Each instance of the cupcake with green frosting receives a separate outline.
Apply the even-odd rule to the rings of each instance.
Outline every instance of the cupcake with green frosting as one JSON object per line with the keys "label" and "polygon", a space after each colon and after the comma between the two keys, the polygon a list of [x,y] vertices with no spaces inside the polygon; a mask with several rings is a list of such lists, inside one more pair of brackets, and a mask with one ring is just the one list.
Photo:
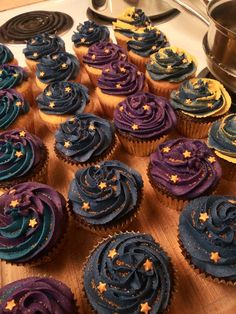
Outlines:
{"label": "cupcake with green frosting", "polygon": [[11,50],[6,46],[2,44],[0,44],[0,65],[6,64],[13,65],[17,65],[18,63],[19,62],[15,59],[13,54]]}

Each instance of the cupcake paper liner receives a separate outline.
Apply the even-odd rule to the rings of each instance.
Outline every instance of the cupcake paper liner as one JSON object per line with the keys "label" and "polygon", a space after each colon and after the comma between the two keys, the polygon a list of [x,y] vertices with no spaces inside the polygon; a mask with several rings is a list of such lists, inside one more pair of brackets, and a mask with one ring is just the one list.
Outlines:
{"label": "cupcake paper liner", "polygon": [[90,80],[94,87],[96,87],[98,83],[98,80],[102,73],[102,70],[91,67],[86,64],[84,64],[84,67],[88,75]]}
{"label": "cupcake paper liner", "polygon": [[228,181],[235,182],[236,182],[236,164],[228,161],[218,156],[217,157],[218,161],[219,161],[222,168],[222,178]]}
{"label": "cupcake paper liner", "polygon": [[144,73],[146,70],[146,63],[148,62],[149,58],[150,57],[142,57],[137,54],[133,53],[135,52],[129,51],[128,54],[129,58],[131,63],[135,64],[138,68],[138,69]]}
{"label": "cupcake paper liner", "polygon": [[117,31],[114,31],[114,33],[117,44],[118,45],[122,48],[123,48],[126,53],[127,50],[127,43],[131,38],[128,37],[124,35]]}

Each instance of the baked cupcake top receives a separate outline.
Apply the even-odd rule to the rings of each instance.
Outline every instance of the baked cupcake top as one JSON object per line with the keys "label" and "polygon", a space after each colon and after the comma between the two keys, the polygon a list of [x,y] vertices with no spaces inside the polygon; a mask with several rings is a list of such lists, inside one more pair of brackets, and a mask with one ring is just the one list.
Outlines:
{"label": "baked cupcake top", "polygon": [[37,166],[40,162],[43,154],[42,151],[46,149],[42,141],[36,136],[22,129],[15,129],[13,130],[7,131],[0,133],[0,181],[10,180],[19,178],[27,174]]}
{"label": "baked cupcake top", "polygon": [[6,129],[10,126],[16,121],[18,117],[25,114],[29,112],[29,106],[28,102],[24,99],[22,95],[16,92],[16,90],[12,89],[3,89],[5,90],[0,90],[0,130]]}
{"label": "baked cupcake top", "polygon": [[39,80],[44,83],[47,84],[57,81],[67,81],[76,79],[80,69],[80,65],[78,59],[73,55],[69,53],[65,52],[58,52],[60,53],[50,55],[46,57],[41,58],[39,63],[37,65],[36,75]]}
{"label": "baked cupcake top", "polygon": [[102,74],[98,80],[98,86],[103,93],[116,96],[122,95],[125,96],[131,95],[139,91],[142,91],[144,87],[145,78],[143,73],[139,71],[137,67],[133,64],[128,62],[113,62],[103,68]]}
{"label": "baked cupcake top", "polygon": [[87,87],[78,83],[60,81],[62,82],[54,82],[48,85],[40,95],[36,99],[36,101],[40,110],[47,114],[57,115],[81,113],[84,109],[86,105],[89,101],[88,91]]}
{"label": "baked cupcake top", "polygon": [[49,186],[40,183],[32,182],[27,182],[13,186],[10,191],[0,196],[0,259],[18,263],[25,263],[41,257],[49,252],[53,248],[63,235],[67,221],[66,201],[62,195]]}
{"label": "baked cupcake top", "polygon": [[77,215],[86,223],[94,225],[104,225],[114,223],[118,223],[120,219],[132,213],[141,200],[140,198],[141,190],[143,186],[143,182],[140,174],[131,168],[118,161],[106,161],[98,164],[98,165],[88,167],[77,171],[74,178],[71,183],[69,190],[69,198],[72,204],[73,212]]}
{"label": "baked cupcake top", "polygon": [[51,54],[55,54],[65,50],[65,44],[63,40],[58,36],[54,35],[50,35],[46,33],[42,33],[44,34],[38,34],[36,35],[26,42],[26,48],[23,49],[23,53],[27,59],[31,59],[32,60],[37,61],[43,57],[44,57]]}
{"label": "baked cupcake top", "polygon": [[203,272],[218,278],[231,281],[236,281],[236,257],[235,253],[236,249],[235,233],[236,215],[236,197],[231,196],[227,196],[211,195],[213,196],[200,197],[190,202],[184,209],[180,216],[179,227],[179,236],[183,246],[189,256],[190,262],[200,269]]}
{"label": "baked cupcake top", "polygon": [[185,114],[194,117],[198,118],[213,117],[219,116],[224,114],[230,109],[231,103],[231,99],[228,93],[225,89],[223,85],[219,82],[213,79],[203,78],[193,78],[182,83],[179,89],[172,92],[170,98],[170,102],[174,109],[181,110]]}
{"label": "baked cupcake top", "polygon": [[98,245],[89,257],[85,267],[84,276],[84,284],[86,295],[93,309],[98,313],[111,313],[115,312],[121,314],[130,313],[128,314],[145,313],[162,313],[167,309],[170,301],[173,289],[172,267],[169,258],[162,249],[159,244],[155,242],[151,235],[131,232],[117,234],[108,238]]}
{"label": "baked cupcake top", "polygon": [[5,64],[0,66],[0,90],[5,89],[14,88],[20,85],[25,81],[28,79],[28,74],[22,67],[14,65],[9,65]]}
{"label": "baked cupcake top", "polygon": [[84,24],[80,23],[77,27],[77,32],[75,32],[72,36],[72,42],[73,40],[75,46],[77,47],[82,46],[89,46],[97,42],[102,41],[108,41],[110,36],[110,33],[108,27],[106,26],[99,25],[92,21],[89,20],[84,22]]}
{"label": "baked cupcake top", "polygon": [[156,151],[150,157],[150,172],[151,180],[158,186],[176,197],[181,197],[185,199],[192,199],[202,195],[212,190],[217,184],[221,176],[221,168],[216,158],[206,144],[198,140],[193,140],[185,138],[177,138],[179,139],[170,140],[158,146]]}
{"label": "baked cupcake top", "polygon": [[83,62],[89,66],[95,68],[102,69],[110,63],[112,62],[125,61],[129,61],[126,59],[128,59],[123,49],[117,45],[109,42],[101,41],[90,46],[87,55],[83,56]]}
{"label": "baked cupcake top", "polygon": [[208,138],[208,146],[214,150],[217,156],[226,160],[233,163],[236,163],[236,114],[231,114],[226,116],[226,117],[219,121],[214,122],[212,126],[209,131]]}
{"label": "baked cupcake top", "polygon": [[78,114],[71,118],[66,121],[65,123],[61,124],[55,135],[56,144],[55,145],[58,152],[74,161],[79,162],[87,162],[91,160],[91,158],[95,158],[99,157],[106,152],[114,141],[114,128],[111,122],[95,115],[88,113],[89,114],[84,113]]}
{"label": "baked cupcake top", "polygon": [[169,44],[166,37],[164,33],[159,30],[155,27],[149,27],[145,28],[138,31],[134,33],[132,39],[127,42],[127,49],[142,57],[148,57],[152,54],[156,52],[160,49],[164,47],[169,46]]}
{"label": "baked cupcake top", "polygon": [[150,139],[158,137],[168,133],[176,124],[176,117],[174,111],[171,107],[168,101],[164,98],[150,93],[139,92],[135,94],[128,96],[124,101],[120,102],[117,108],[114,113],[114,123],[117,129],[120,131],[135,138],[144,139]]}
{"label": "baked cupcake top", "polygon": [[9,63],[9,62],[13,61],[14,57],[14,56],[10,49],[6,46],[2,44],[0,44],[0,65]]}
{"label": "baked cupcake top", "polygon": [[74,297],[70,289],[66,285],[59,281],[51,278],[43,277],[29,277],[11,283],[5,286],[0,289],[0,310],[2,314],[17,313],[30,313],[53,314],[55,313],[60,314],[76,314],[77,312],[75,305]]}
{"label": "baked cupcake top", "polygon": [[150,56],[150,62],[146,65],[147,71],[153,80],[158,81],[163,80],[171,82],[180,82],[184,80],[193,76],[196,71],[197,65],[195,58],[185,51],[179,48],[170,46],[172,47],[168,47],[162,48],[157,52]]}

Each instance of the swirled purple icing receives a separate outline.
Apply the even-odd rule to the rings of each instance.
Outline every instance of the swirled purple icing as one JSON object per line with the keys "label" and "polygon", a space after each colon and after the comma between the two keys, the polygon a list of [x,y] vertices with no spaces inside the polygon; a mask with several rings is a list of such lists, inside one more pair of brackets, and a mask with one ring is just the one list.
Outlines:
{"label": "swirled purple icing", "polygon": [[[156,96],[150,93],[139,92],[129,96],[123,101],[119,103],[118,107],[115,111],[114,116],[114,121],[116,128],[120,131],[130,135],[136,138],[145,139],[149,139],[161,136],[168,133],[176,124],[176,117],[174,111],[168,101],[168,100],[163,97]],[[138,129],[133,130],[132,125],[137,125]]]}
{"label": "swirled purple icing", "polygon": [[217,184],[221,176],[221,167],[212,152],[207,146],[207,145],[199,140],[193,140],[185,138],[179,138],[177,139],[171,140],[159,145],[156,151],[150,157],[150,175],[154,183],[168,191],[172,195],[185,198],[186,199],[192,199],[207,193],[213,189]]}
{"label": "swirled purple icing", "polygon": [[98,81],[98,86],[103,93],[113,95],[122,95],[127,96],[143,90],[144,86],[145,78],[143,73],[139,71],[137,67],[132,63],[120,61],[121,62],[113,62],[103,68],[102,74]]}
{"label": "swirled purple icing", "polygon": [[108,64],[112,62],[125,61],[127,61],[127,56],[122,48],[115,44],[109,42],[103,41],[99,41],[101,42],[96,43],[89,47],[88,53],[83,58],[83,62],[88,65],[95,68],[101,69]]}

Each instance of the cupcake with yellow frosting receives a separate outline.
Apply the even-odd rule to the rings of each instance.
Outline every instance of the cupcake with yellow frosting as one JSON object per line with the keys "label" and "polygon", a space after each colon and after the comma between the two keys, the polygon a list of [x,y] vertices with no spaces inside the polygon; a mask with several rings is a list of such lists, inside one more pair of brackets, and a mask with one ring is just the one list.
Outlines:
{"label": "cupcake with yellow frosting", "polygon": [[213,122],[221,118],[228,113],[231,104],[231,100],[230,96],[223,85],[216,80],[205,78],[193,78],[182,83],[182,84],[178,90],[171,93],[170,100],[171,105],[176,111],[178,121],[177,126],[178,131],[183,135],[187,137],[198,138],[202,138],[207,137],[208,131]]}
{"label": "cupcake with yellow frosting", "polygon": [[146,77],[149,87],[150,91],[157,95],[162,96],[169,98],[172,91],[178,89],[182,82],[187,79],[194,77],[197,69],[197,63],[194,57],[184,50],[176,47],[171,46],[160,49],[157,53],[152,54],[148,63],[146,66]]}

